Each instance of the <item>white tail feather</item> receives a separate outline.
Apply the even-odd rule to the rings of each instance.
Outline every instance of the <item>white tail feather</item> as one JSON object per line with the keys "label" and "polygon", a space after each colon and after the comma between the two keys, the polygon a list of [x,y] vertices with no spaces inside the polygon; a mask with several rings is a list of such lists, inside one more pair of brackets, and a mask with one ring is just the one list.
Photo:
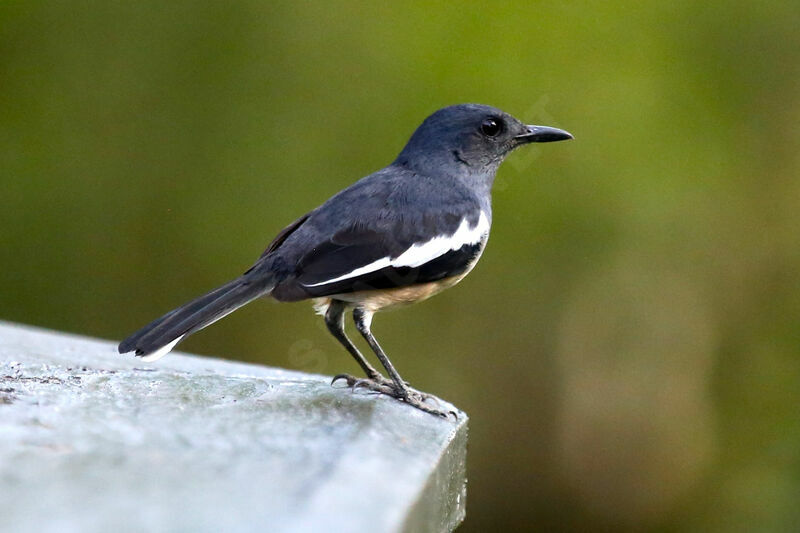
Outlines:
{"label": "white tail feather", "polygon": [[181,336],[154,352],[150,354],[143,356],[142,360],[146,362],[153,362],[158,360],[166,355],[174,348],[176,344],[180,342],[185,335],[181,335]]}

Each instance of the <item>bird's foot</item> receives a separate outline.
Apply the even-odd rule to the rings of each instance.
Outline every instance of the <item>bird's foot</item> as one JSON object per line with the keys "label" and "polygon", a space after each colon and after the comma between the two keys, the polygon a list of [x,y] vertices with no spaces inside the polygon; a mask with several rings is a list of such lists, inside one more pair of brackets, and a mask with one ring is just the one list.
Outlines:
{"label": "bird's foot", "polygon": [[440,405],[437,399],[433,396],[413,389],[407,388],[404,395],[400,396],[392,396],[410,405],[427,413],[435,415],[443,418],[447,418],[452,416],[455,421],[459,421],[456,411],[445,411],[431,406],[430,404]]}
{"label": "bird's foot", "polygon": [[346,388],[350,388],[354,390],[362,386],[367,389],[379,393],[384,393],[384,390],[376,390],[376,387],[392,388],[394,383],[377,372],[376,374],[367,378],[360,378],[347,374],[339,374],[334,377],[331,382],[332,387],[338,380],[344,380],[346,383]]}
{"label": "bird's foot", "polygon": [[451,416],[457,420],[457,414],[453,411],[444,411],[431,406],[430,404],[439,405],[438,399],[432,395],[407,387],[400,388],[392,381],[380,375],[376,378],[356,378],[347,374],[341,374],[334,377],[332,384],[341,379],[346,380],[347,386],[355,392],[361,389],[374,393],[386,395],[406,403],[425,412],[444,418]]}

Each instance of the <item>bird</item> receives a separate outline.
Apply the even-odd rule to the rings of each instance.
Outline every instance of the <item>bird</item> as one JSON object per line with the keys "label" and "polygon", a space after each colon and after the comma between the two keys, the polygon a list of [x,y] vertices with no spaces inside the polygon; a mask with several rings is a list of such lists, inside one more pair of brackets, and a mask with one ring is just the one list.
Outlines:
{"label": "bird", "polygon": [[[311,300],[316,311],[323,317],[328,330],[362,368],[365,378],[339,373],[331,383],[342,380],[352,389],[362,388],[397,399],[434,416],[448,417],[454,412],[441,410],[433,397],[410,387],[402,378],[371,331],[373,316],[377,312],[422,301],[458,283],[471,271],[480,258],[488,240],[492,220],[491,189],[498,167],[512,150],[528,144],[570,140],[573,135],[555,127],[528,125],[498,108],[477,104],[457,104],[439,109],[422,121],[393,163],[351,184],[280,231],[253,265],[239,277],[163,315],[123,340],[118,347],[120,354],[132,352],[146,361],[157,361],[188,336],[208,326],[257,298],[270,297],[280,302]],[[386,371],[388,378],[374,368],[345,333],[345,316],[350,313],[358,331]]]}

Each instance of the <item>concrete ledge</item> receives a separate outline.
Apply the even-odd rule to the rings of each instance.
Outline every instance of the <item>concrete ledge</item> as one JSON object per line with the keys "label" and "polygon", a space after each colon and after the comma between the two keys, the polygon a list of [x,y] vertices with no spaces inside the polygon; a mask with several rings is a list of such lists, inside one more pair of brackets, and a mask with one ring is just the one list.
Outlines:
{"label": "concrete ledge", "polygon": [[173,353],[153,366],[115,352],[115,344],[0,322],[0,529],[17,532],[236,531],[446,531],[454,529],[465,516],[467,416],[460,412],[459,422],[438,419],[390,399],[330,388],[328,377]]}

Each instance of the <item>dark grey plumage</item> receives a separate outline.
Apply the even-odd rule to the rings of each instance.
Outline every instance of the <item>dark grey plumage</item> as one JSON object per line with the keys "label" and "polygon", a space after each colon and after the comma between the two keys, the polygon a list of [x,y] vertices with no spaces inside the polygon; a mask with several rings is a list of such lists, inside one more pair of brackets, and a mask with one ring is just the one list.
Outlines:
{"label": "dark grey plumage", "polygon": [[[396,379],[396,373],[369,331],[372,313],[386,306],[423,299],[457,282],[474,266],[486,242],[491,221],[491,188],[497,168],[511,150],[529,142],[546,142],[571,138],[567,132],[553,128],[527,125],[494,107],[468,104],[443,108],[424,120],[392,164],[356,182],[285,228],[249,270],[233,281],[162,316],[122,342],[118,351],[161,357],[180,340],[256,298],[268,295],[282,302],[316,298],[332,332],[354,356],[368,375],[368,381],[343,376],[351,386],[358,384],[395,397],[435,414],[440,412],[424,404],[424,397]],[[368,364],[344,335],[342,309],[353,308],[357,326],[390,374],[391,380],[384,378]]]}

